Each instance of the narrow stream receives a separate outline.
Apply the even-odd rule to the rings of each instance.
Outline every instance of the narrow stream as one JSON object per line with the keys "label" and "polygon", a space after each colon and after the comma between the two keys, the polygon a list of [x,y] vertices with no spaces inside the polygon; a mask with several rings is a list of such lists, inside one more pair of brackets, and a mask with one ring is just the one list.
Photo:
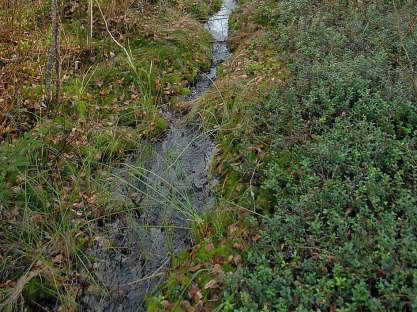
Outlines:
{"label": "narrow stream", "polygon": [[[89,288],[81,299],[85,311],[143,311],[144,299],[155,291],[166,278],[166,270],[170,264],[171,255],[188,248],[191,242],[190,223],[199,221],[201,215],[211,209],[215,202],[212,190],[215,182],[209,176],[211,161],[215,151],[214,144],[198,124],[184,123],[183,118],[164,112],[170,122],[170,126],[164,139],[153,146],[149,157],[144,161],[139,160],[144,157],[140,153],[128,160],[125,167],[119,170],[116,174],[123,183],[118,183],[113,198],[129,198],[136,206],[135,211],[104,226],[103,234],[107,239],[97,241],[88,253],[94,259],[93,270],[100,284],[104,285],[107,297]],[[210,18],[205,27],[213,36],[212,66],[208,72],[201,73],[186,100],[192,101],[200,97],[211,85],[216,76],[216,66],[231,55],[227,45],[229,17],[235,5],[235,0],[224,0],[221,10]],[[111,241],[110,247],[102,241]]]}

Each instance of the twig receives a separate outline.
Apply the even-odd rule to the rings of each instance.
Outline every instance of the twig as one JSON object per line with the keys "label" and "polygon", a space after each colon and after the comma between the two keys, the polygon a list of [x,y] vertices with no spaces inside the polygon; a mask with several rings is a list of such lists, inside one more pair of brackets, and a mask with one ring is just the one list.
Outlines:
{"label": "twig", "polygon": [[171,257],[167,257],[166,261],[163,262],[159,268],[155,270],[152,274],[149,275],[144,277],[137,280],[132,281],[128,283],[120,285],[121,286],[128,286],[136,284],[153,278],[164,275],[166,273],[164,272],[158,272],[169,262],[170,258]]}
{"label": "twig", "polygon": [[39,275],[42,271],[42,269],[38,269],[33,271],[28,272],[24,275],[18,279],[16,285],[11,293],[10,297],[6,300],[0,305],[0,308],[10,307],[17,299],[20,295],[24,289],[25,285],[30,282],[33,278]]}
{"label": "twig", "polygon": [[115,38],[109,29],[107,21],[103,13],[100,5],[97,0],[95,0],[103,20],[105,24],[105,27],[107,32],[111,38],[123,51],[126,54],[129,64],[134,71],[137,76],[138,76],[137,70],[132,60],[131,56],[128,52],[126,48]]}

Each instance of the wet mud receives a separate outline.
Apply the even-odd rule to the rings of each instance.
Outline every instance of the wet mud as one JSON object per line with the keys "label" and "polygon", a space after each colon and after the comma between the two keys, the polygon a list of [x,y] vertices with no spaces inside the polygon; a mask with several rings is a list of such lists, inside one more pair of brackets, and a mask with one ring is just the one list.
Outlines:
{"label": "wet mud", "polygon": [[[190,225],[194,222],[200,222],[202,215],[214,206],[215,200],[212,190],[216,182],[210,176],[211,161],[215,151],[215,145],[199,125],[191,122],[184,122],[182,118],[168,112],[163,112],[170,121],[169,131],[161,141],[153,145],[150,151],[141,151],[129,158],[123,166],[112,173],[114,190],[111,201],[116,202],[127,199],[136,207],[129,212],[116,218],[111,222],[104,224],[100,236],[104,239],[97,239],[88,252],[93,260],[91,271],[96,277],[99,287],[88,287],[83,295],[81,304],[84,311],[143,311],[145,297],[154,293],[158,287],[166,278],[166,270],[170,267],[171,256],[189,247],[191,243]],[[186,100],[193,101],[202,95],[212,84],[216,77],[216,66],[229,57],[230,53],[227,45],[228,31],[228,20],[234,5],[234,0],[224,0],[221,10],[210,18],[205,27],[213,36],[212,66],[208,72],[201,73]]]}

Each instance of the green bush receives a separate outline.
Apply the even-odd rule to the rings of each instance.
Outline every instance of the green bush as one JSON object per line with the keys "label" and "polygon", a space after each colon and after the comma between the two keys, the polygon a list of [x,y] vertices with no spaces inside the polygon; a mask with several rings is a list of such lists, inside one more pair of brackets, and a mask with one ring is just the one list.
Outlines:
{"label": "green bush", "polygon": [[258,224],[262,230],[259,241],[246,252],[244,266],[228,277],[228,288],[224,297],[224,304],[231,304],[236,311],[310,311],[314,310],[349,311],[409,311],[417,309],[417,202],[416,194],[417,168],[416,156],[417,130],[415,75],[417,55],[417,28],[412,18],[417,15],[417,7],[413,1],[375,1],[365,5],[349,1],[337,1],[333,4],[323,1],[278,1],[278,8],[274,12],[270,27],[277,36],[277,49],[289,51],[291,78],[281,87],[274,89],[264,106],[253,114],[259,128],[268,134],[274,148],[267,155],[260,193],[270,200],[270,214]]}

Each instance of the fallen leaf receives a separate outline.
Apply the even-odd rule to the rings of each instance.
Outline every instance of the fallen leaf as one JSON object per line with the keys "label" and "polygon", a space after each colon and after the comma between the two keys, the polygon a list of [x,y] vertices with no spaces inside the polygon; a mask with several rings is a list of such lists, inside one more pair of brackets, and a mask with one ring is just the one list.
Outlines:
{"label": "fallen leaf", "polygon": [[173,304],[166,300],[163,300],[162,304],[165,310],[171,310],[173,308]]}
{"label": "fallen leaf", "polygon": [[195,272],[199,270],[203,267],[203,264],[199,263],[201,264],[198,264],[189,268],[189,269],[191,272]]}
{"label": "fallen leaf", "polygon": [[205,290],[210,289],[214,289],[219,287],[217,281],[213,279],[209,281],[204,287]]}
{"label": "fallen leaf", "polygon": [[222,268],[220,264],[215,264],[213,267],[212,271],[214,272],[212,273],[221,273],[223,272]]}
{"label": "fallen leaf", "polygon": [[184,300],[182,301],[181,302],[181,306],[185,311],[186,312],[195,312],[194,308],[192,306],[189,301]]}
{"label": "fallen leaf", "polygon": [[244,249],[243,245],[240,243],[234,243],[233,246],[235,249],[242,250]]}
{"label": "fallen leaf", "polygon": [[180,274],[176,276],[176,280],[179,282],[183,282],[183,281],[187,280],[187,278],[184,274]]}
{"label": "fallen leaf", "polygon": [[260,239],[261,238],[259,234],[257,234],[252,237],[253,242],[258,242]]}
{"label": "fallen leaf", "polygon": [[188,294],[189,298],[194,300],[196,303],[200,301],[202,297],[202,295],[201,291],[196,284],[192,284],[190,287],[189,291],[188,289]]}
{"label": "fallen leaf", "polygon": [[194,307],[194,312],[199,312],[203,311],[203,305],[202,301],[199,301]]}
{"label": "fallen leaf", "polygon": [[236,232],[237,228],[236,225],[233,224],[228,226],[228,231],[229,235],[234,234],[232,233]]}
{"label": "fallen leaf", "polygon": [[241,261],[241,256],[239,255],[237,255],[233,257],[233,261],[235,265],[238,265]]}
{"label": "fallen leaf", "polygon": [[214,246],[214,244],[212,243],[210,243],[206,245],[205,248],[206,251],[209,252],[212,250],[213,250]]}
{"label": "fallen leaf", "polygon": [[55,264],[61,264],[64,260],[64,256],[61,254],[60,254],[56,255],[56,256],[52,258],[52,263]]}
{"label": "fallen leaf", "polygon": [[201,244],[196,244],[198,245],[193,246],[192,250],[190,254],[191,257],[195,257],[193,256],[199,251],[201,246],[199,245]]}
{"label": "fallen leaf", "polygon": [[10,210],[10,212],[13,218],[17,218],[15,217],[19,216],[19,207],[18,209],[17,205],[13,205],[15,206]]}

